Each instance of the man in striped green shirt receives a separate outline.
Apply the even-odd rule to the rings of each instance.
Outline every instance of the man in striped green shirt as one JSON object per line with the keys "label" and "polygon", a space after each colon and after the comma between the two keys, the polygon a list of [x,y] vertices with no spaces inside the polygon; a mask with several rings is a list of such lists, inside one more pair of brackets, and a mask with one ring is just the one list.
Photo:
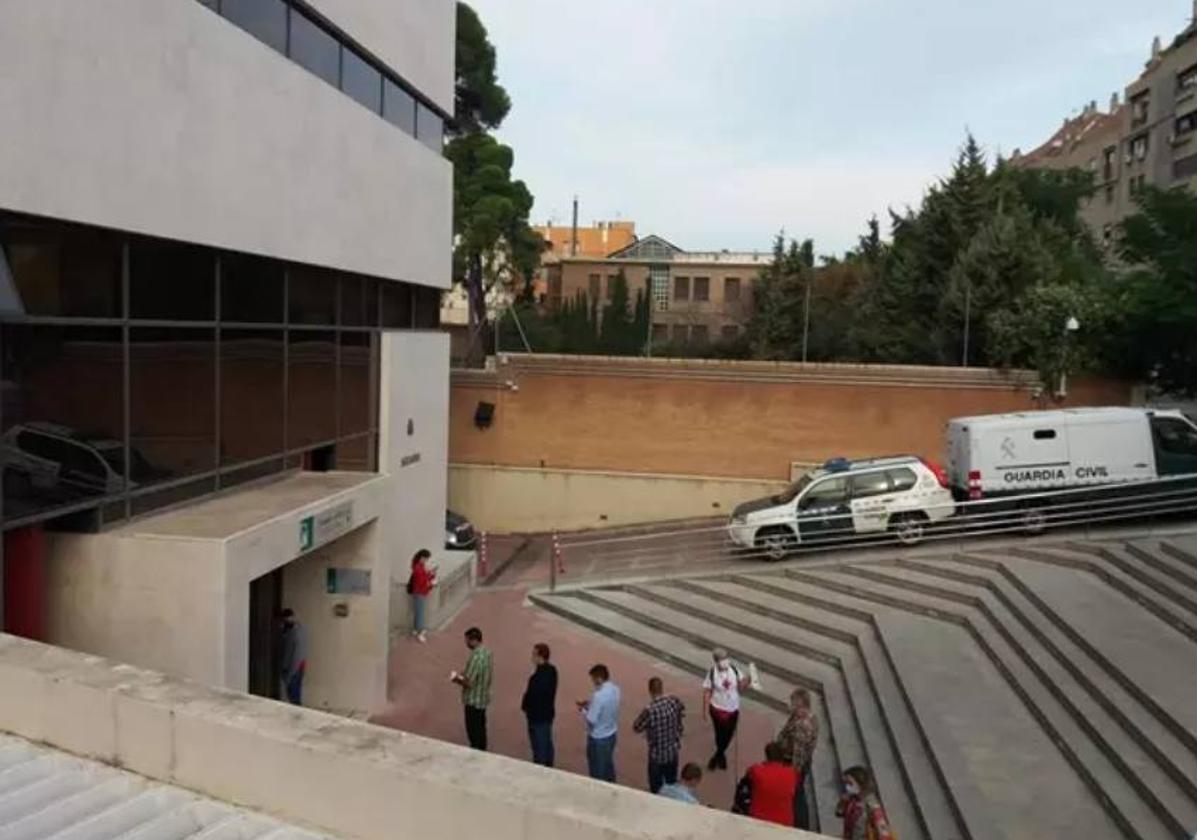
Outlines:
{"label": "man in striped green shirt", "polygon": [[491,699],[493,669],[491,651],[482,645],[483,637],[480,629],[472,626],[465,634],[466,645],[471,652],[462,674],[453,673],[450,678],[461,687],[467,737],[470,747],[483,751],[487,750],[487,730],[486,711]]}

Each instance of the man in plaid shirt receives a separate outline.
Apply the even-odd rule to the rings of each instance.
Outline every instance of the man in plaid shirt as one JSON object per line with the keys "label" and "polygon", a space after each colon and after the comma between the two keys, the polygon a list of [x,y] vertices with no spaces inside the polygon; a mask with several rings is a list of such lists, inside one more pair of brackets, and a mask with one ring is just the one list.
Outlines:
{"label": "man in plaid shirt", "polygon": [[664,696],[662,679],[653,676],[648,685],[651,701],[640,713],[633,724],[633,730],[638,733],[645,733],[648,745],[648,777],[650,790],[654,795],[666,784],[672,785],[677,783],[679,757],[683,732],[684,704],[675,695]]}

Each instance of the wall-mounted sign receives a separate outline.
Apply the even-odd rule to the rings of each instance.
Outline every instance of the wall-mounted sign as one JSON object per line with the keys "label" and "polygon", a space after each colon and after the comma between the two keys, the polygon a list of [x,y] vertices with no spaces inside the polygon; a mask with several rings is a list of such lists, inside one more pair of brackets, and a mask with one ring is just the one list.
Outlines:
{"label": "wall-mounted sign", "polygon": [[409,466],[419,462],[421,459],[421,453],[414,453],[403,457],[402,456],[400,463],[401,468]]}
{"label": "wall-mounted sign", "polygon": [[326,571],[326,592],[331,595],[371,595],[371,571],[366,569],[328,567]]}
{"label": "wall-mounted sign", "polygon": [[328,542],[348,532],[353,526],[353,502],[349,501],[301,519],[299,525],[299,549],[301,553]]}

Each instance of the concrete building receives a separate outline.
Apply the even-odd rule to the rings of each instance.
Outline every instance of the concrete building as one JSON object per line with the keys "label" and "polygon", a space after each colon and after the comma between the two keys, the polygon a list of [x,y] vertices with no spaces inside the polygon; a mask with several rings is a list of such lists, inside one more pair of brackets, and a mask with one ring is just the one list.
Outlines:
{"label": "concrete building", "polygon": [[632,300],[639,293],[648,294],[652,302],[652,344],[700,345],[720,340],[733,340],[742,334],[752,312],[752,283],[762,269],[771,262],[771,254],[767,252],[687,252],[658,236],[650,235],[604,257],[582,256],[561,256],[558,261],[547,265],[547,304],[553,307],[584,293],[591,300],[609,301],[615,277],[622,271],[627,280]]}
{"label": "concrete building", "polygon": [[1135,193],[1147,184],[1166,189],[1178,186],[1193,188],[1197,174],[1197,4],[1195,0],[1192,21],[1165,49],[1157,36],[1151,47],[1150,56],[1141,75],[1126,87],[1124,102],[1115,94],[1106,113],[1099,110],[1095,101],[1084,107],[1080,115],[1066,120],[1061,128],[1045,143],[1025,155],[1015,152],[1014,163],[1025,166],[1058,169],[1078,167],[1095,173],[1095,192],[1082,211],[1099,242],[1111,243],[1115,225],[1136,210]]}
{"label": "concrete building", "polygon": [[220,686],[276,694],[276,610],[285,604],[299,608],[311,641],[311,703],[337,709],[368,708],[385,693],[385,651],[411,552],[443,544],[448,345],[436,328],[439,298],[450,277],[452,171],[440,152],[444,120],[453,109],[455,8],[451,0],[381,5],[363,0],[122,0],[94,4],[47,0],[0,8],[0,359],[4,628]]}

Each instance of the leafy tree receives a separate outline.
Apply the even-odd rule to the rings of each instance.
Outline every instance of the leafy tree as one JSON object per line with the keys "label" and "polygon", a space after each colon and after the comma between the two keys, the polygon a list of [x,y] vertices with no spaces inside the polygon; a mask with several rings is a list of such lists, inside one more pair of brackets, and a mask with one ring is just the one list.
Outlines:
{"label": "leafy tree", "polygon": [[1139,212],[1122,222],[1120,234],[1120,256],[1130,268],[1125,277],[1124,298],[1127,328],[1123,353],[1132,370],[1147,378],[1162,390],[1184,395],[1197,395],[1197,197],[1183,188],[1166,191],[1148,187],[1137,193]]}
{"label": "leafy tree", "polygon": [[457,3],[457,69],[454,123],[449,126],[446,156],[454,163],[454,275],[464,281],[468,295],[472,343],[475,353],[479,346],[477,341],[487,317],[486,299],[495,285],[514,287],[518,279],[528,284],[546,244],[530,227],[529,218],[534,199],[522,180],[513,179],[514,152],[486,132],[499,126],[512,106],[507,92],[497,81],[495,50],[479,17],[466,3]]}

